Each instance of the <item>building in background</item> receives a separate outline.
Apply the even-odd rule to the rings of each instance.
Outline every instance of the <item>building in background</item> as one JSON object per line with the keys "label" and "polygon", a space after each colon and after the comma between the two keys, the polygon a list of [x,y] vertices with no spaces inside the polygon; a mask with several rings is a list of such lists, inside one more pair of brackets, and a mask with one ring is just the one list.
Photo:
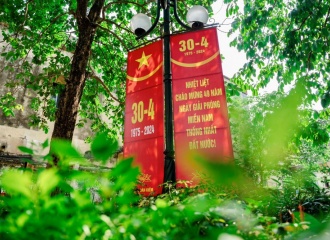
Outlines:
{"label": "building in background", "polygon": [[[4,109],[0,107],[0,154],[8,153],[17,154],[21,153],[17,147],[19,146],[23,146],[37,150],[41,150],[40,146],[46,139],[50,139],[53,129],[54,122],[47,122],[49,129],[47,134],[41,129],[34,128],[29,125],[29,118],[33,111],[29,106],[33,98],[37,95],[33,90],[25,85],[19,85],[12,91],[5,85],[12,81],[17,79],[17,75],[21,73],[21,65],[19,60],[9,64],[4,57],[0,56],[0,100],[16,99],[15,103],[17,110],[15,112],[15,116],[6,116]],[[85,143],[84,139],[89,136],[92,136],[92,132],[88,126],[81,128],[76,128],[74,133],[73,144],[82,154],[89,150],[89,144]],[[3,27],[0,22],[0,53],[7,50],[11,47],[9,44],[3,41],[2,31]],[[31,73],[37,75],[42,72],[43,66],[34,65]],[[29,54],[26,60],[32,62],[33,55]],[[39,154],[43,154],[47,153],[48,149],[46,149],[37,153]],[[62,52],[70,57],[71,53],[67,52]]]}

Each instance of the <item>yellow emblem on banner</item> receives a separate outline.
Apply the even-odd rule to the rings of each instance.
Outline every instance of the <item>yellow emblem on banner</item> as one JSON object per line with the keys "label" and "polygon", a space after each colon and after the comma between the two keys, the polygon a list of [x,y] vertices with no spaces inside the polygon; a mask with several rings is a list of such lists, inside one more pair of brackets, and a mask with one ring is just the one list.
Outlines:
{"label": "yellow emblem on banner", "polygon": [[149,174],[141,174],[139,178],[139,182],[140,181],[144,183],[147,182],[151,182],[151,175]]}
{"label": "yellow emblem on banner", "polygon": [[179,66],[183,67],[187,67],[191,68],[194,67],[198,67],[206,64],[210,62],[217,57],[220,53],[218,50],[216,53],[207,59],[199,62],[193,63],[185,63],[177,61],[171,58],[171,62]]}
{"label": "yellow emblem on banner", "polygon": [[131,81],[136,81],[136,82],[145,80],[151,77],[152,76],[162,67],[163,63],[162,61],[153,71],[146,75],[141,77],[134,77],[127,75],[127,79]]}
{"label": "yellow emblem on banner", "polygon": [[139,66],[138,69],[139,69],[143,66],[145,66],[143,65],[149,66],[149,64],[148,60],[151,56],[153,54],[145,55],[145,52],[143,51],[141,58],[140,58],[136,60],[135,61],[139,62]]}

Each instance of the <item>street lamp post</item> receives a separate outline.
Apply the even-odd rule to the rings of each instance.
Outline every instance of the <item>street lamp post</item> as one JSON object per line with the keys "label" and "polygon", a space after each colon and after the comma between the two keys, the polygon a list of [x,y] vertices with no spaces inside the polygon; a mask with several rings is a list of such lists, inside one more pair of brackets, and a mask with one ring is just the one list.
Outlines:
{"label": "street lamp post", "polygon": [[177,0],[157,0],[157,13],[155,22],[151,25],[149,17],[144,14],[140,13],[134,16],[131,21],[131,28],[137,36],[137,40],[146,36],[151,32],[152,32],[158,23],[160,18],[160,11],[163,10],[163,34],[164,64],[164,76],[163,74],[165,104],[164,108],[165,120],[165,148],[164,155],[165,153],[164,176],[164,183],[169,182],[175,182],[175,170],[174,151],[173,128],[173,118],[172,95],[172,83],[171,60],[170,41],[171,29],[170,31],[171,15],[170,9],[172,6],[174,16],[178,23],[187,30],[202,28],[206,23],[208,19],[208,12],[203,6],[195,6],[190,9],[187,14],[187,19],[188,25],[182,22],[177,13]]}

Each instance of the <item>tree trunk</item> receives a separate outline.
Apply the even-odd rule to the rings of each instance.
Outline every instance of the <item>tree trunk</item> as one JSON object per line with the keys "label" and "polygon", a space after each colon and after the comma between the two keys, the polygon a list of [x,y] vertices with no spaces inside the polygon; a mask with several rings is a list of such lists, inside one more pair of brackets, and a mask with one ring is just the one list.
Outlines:
{"label": "tree trunk", "polygon": [[[56,114],[56,116],[52,139],[63,139],[71,141],[72,139],[76,123],[79,106],[85,83],[86,77],[86,69],[90,54],[91,49],[97,26],[96,22],[98,21],[105,0],[95,0],[87,16],[88,0],[77,0],[77,10],[75,15],[76,17],[78,28],[78,40],[72,61],[70,74],[68,79],[66,81],[65,89],[61,95],[58,108]],[[58,162],[55,159],[55,164]]]}

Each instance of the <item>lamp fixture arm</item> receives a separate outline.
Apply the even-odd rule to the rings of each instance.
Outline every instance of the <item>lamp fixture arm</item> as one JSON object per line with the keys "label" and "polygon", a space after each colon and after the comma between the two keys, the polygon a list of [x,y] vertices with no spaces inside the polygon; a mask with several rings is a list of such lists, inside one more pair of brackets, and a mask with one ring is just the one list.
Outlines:
{"label": "lamp fixture arm", "polygon": [[175,18],[179,24],[183,27],[188,30],[191,30],[192,28],[184,23],[179,17],[177,11],[177,0],[170,0],[171,3],[170,3],[174,10],[174,14]]}
{"label": "lamp fixture arm", "polygon": [[157,0],[157,13],[155,21],[150,28],[151,29],[149,29],[143,34],[135,38],[138,40],[143,38],[153,31],[155,27],[156,27],[158,23],[160,18],[161,3],[160,1],[162,0]]}

